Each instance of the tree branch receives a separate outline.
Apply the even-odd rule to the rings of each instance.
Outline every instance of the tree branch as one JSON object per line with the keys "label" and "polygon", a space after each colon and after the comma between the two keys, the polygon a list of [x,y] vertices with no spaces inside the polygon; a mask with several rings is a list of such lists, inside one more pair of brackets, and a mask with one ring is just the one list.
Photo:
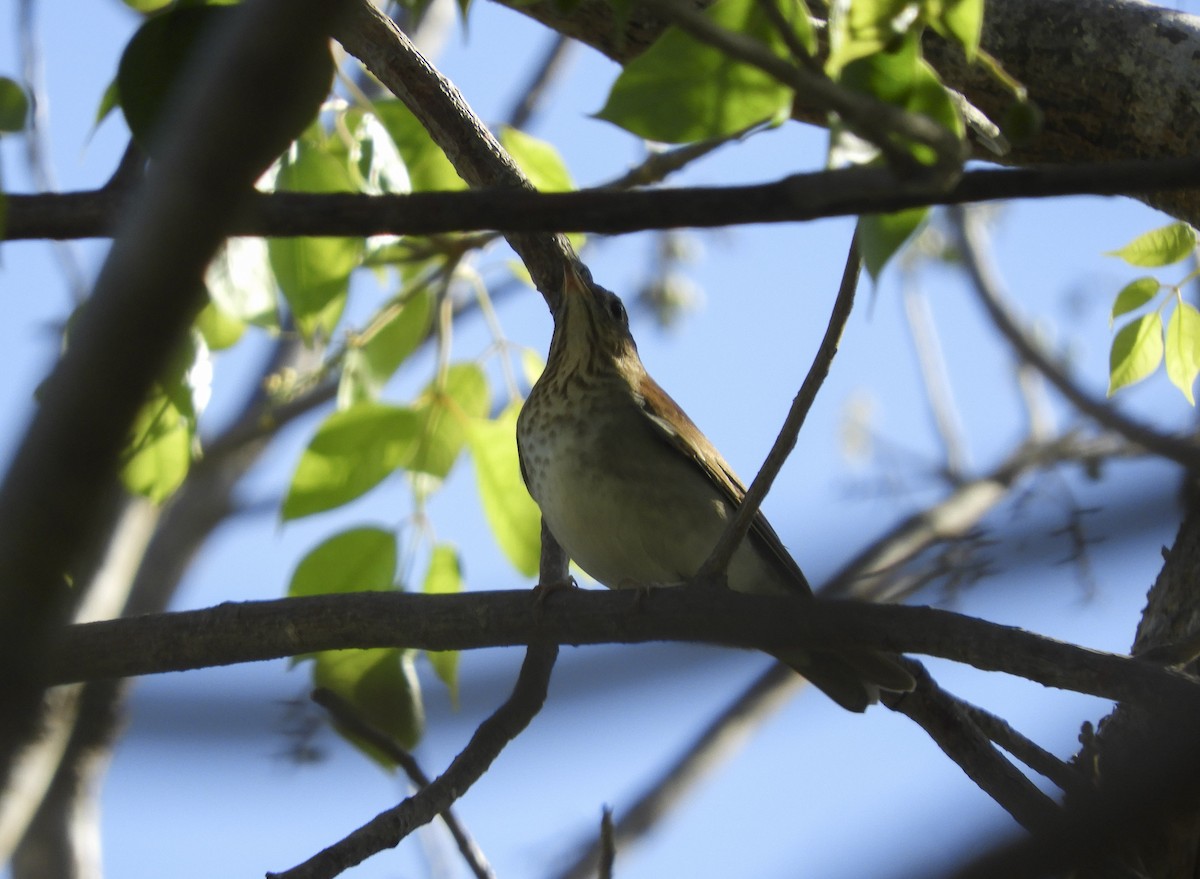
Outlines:
{"label": "tree branch", "polygon": [[1051,832],[1061,823],[1062,813],[1058,806],[1039,790],[996,749],[988,738],[962,709],[957,699],[942,691],[920,663],[910,662],[908,667],[917,681],[917,687],[911,693],[887,694],[883,697],[889,708],[908,717],[922,727],[947,756],[963,769],[970,779],[1014,817],[1020,824],[1032,833],[1041,835]]}
{"label": "tree branch", "polygon": [[[1073,195],[1118,195],[1200,187],[1200,159],[1186,158],[968,171],[949,189],[923,181],[900,181],[886,169],[858,167],[793,175],[765,184],[622,191],[607,188],[558,193],[492,188],[461,192],[428,192],[399,195],[256,193],[245,211],[233,219],[231,234],[273,237],[310,236],[427,235],[460,231],[504,230],[508,234],[557,230],[618,234],[650,229],[806,221],[829,217],[889,212],[910,207]],[[60,194],[9,195],[6,240],[106,237],[112,234],[120,215],[121,195],[110,190]]]}
{"label": "tree branch", "polygon": [[663,640],[700,642],[769,650],[790,645],[832,650],[852,646],[899,653],[911,652],[957,660],[985,670],[1002,671],[1051,686],[1134,703],[1195,700],[1200,691],[1189,676],[1145,661],[1075,646],[1014,628],[936,609],[746,595],[726,590],[680,587],[639,591],[561,590],[540,603],[527,591],[501,591],[439,596],[401,593],[362,593],[224,604],[205,610],[162,614],[70,626],[62,632],[61,649],[51,665],[51,680],[58,682],[141,675],[286,657],[319,650],[399,646],[431,650],[455,650],[549,642],[563,644],[640,643]]}
{"label": "tree branch", "polygon": [[704,580],[724,574],[733,554],[746,536],[761,505],[788,456],[794,448],[800,431],[819,390],[827,377],[844,329],[852,310],[861,270],[861,260],[856,234],[851,239],[841,280],[828,325],[808,372],[790,407],[784,422],[762,466],[753,480],[734,515],[727,524],[715,546],[697,574],[697,579]]}
{"label": "tree branch", "polygon": [[558,646],[541,643],[529,647],[516,684],[508,700],[480,725],[463,751],[457,756],[444,773],[422,790],[376,817],[343,839],[321,851],[303,863],[281,873],[268,875],[268,879],[329,879],[383,850],[395,846],[411,832],[445,811],[483,775],[505,746],[525,728],[544,703],[550,676],[558,651]]}
{"label": "tree branch", "polygon": [[[367,721],[357,712],[352,704],[333,691],[325,688],[318,688],[311,693],[311,700],[327,711],[333,722],[354,736],[365,741],[401,768],[415,787],[419,790],[427,789],[432,783],[415,758],[392,737]],[[470,871],[479,879],[495,879],[495,874],[483,853],[473,838],[460,821],[453,809],[448,808],[439,814],[453,838]]]}
{"label": "tree branch", "polygon": [[1114,407],[1088,394],[1079,387],[1021,330],[1003,302],[996,271],[988,259],[979,223],[969,210],[955,209],[950,214],[964,262],[977,296],[995,326],[1022,360],[1034,366],[1078,410],[1101,425],[1129,439],[1153,453],[1174,461],[1192,470],[1200,469],[1200,446],[1191,440],[1162,433],[1121,413]]}
{"label": "tree branch", "polygon": [[[184,80],[172,124],[164,129],[158,162],[111,248],[87,307],[73,327],[69,347],[42,388],[41,402],[0,486],[0,666],[6,673],[0,696],[0,780],[5,776],[11,750],[30,733],[39,702],[46,642],[72,598],[65,584],[100,524],[100,501],[112,488],[119,455],[135,413],[204,302],[203,270],[224,235],[225,227],[261,171],[256,154],[261,136],[271,136],[262,124],[284,101],[298,68],[327,46],[327,29],[340,4],[308,0],[300,5],[282,0],[260,0],[241,9],[234,25]],[[113,344],[133,338],[137,344]]]}

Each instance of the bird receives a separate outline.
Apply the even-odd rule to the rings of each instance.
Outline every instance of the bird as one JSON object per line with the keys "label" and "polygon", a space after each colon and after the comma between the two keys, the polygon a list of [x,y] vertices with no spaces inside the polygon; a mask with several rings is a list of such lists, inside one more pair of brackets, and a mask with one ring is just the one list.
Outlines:
{"label": "bird", "polygon": [[[574,563],[596,581],[610,588],[646,588],[687,583],[695,577],[745,495],[745,486],[709,439],[645,370],[630,330],[628,314],[619,296],[595,283],[583,263],[570,261],[557,296],[551,297],[554,326],[545,368],[528,395],[517,420],[517,443],[522,477],[542,516],[544,525]],[[908,691],[915,683],[897,657],[864,649],[811,650],[787,647],[774,654],[846,709],[860,712],[879,700],[881,690]],[[743,593],[812,597],[809,582],[761,511],[756,512],[749,533],[732,555],[727,572],[728,587]]]}

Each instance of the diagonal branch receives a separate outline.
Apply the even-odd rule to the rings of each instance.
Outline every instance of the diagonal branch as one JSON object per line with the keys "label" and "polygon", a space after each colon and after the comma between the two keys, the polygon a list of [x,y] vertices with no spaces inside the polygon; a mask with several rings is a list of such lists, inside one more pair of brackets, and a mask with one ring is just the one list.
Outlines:
{"label": "diagonal branch", "polygon": [[326,848],[301,864],[280,873],[268,874],[268,879],[329,879],[381,851],[395,846],[413,831],[446,810],[487,771],[502,749],[525,728],[544,703],[550,676],[558,651],[557,645],[530,645],[516,684],[508,700],[480,725],[469,742],[443,774],[417,793],[376,817],[343,839]]}
{"label": "diagonal branch", "polygon": [[1191,469],[1200,468],[1200,446],[1191,440],[1162,433],[1120,412],[1112,406],[1088,394],[1067,376],[1020,328],[1003,303],[1000,283],[994,268],[988,260],[978,219],[968,210],[952,209],[950,215],[967,270],[977,296],[994,324],[1022,360],[1034,366],[1072,404],[1084,414],[1098,423],[1152,452]]}
{"label": "diagonal branch", "polygon": [[746,536],[763,501],[796,442],[808,413],[827,376],[852,309],[861,269],[861,260],[856,233],[850,243],[840,285],[824,336],[807,374],[792,403],[784,423],[765,461],[749,487],[733,517],[726,526],[717,543],[697,574],[697,580],[710,579],[724,573],[734,552]]}

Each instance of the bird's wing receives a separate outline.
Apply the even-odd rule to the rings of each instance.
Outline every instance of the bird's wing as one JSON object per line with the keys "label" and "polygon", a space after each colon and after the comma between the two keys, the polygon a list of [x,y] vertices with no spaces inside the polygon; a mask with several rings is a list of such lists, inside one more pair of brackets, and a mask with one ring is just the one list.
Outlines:
{"label": "bird's wing", "polygon": [[[642,410],[654,427],[656,434],[685,454],[710,481],[733,509],[738,509],[747,491],[744,485],[717,449],[679,406],[649,375],[643,374],[639,389]],[[747,538],[756,540],[769,549],[780,565],[805,591],[811,593],[811,589],[804,575],[760,509],[755,515]]]}

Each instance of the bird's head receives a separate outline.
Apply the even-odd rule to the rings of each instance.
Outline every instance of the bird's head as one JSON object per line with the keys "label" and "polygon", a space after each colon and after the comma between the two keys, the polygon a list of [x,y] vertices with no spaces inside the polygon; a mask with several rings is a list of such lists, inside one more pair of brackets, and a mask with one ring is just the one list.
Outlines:
{"label": "bird's head", "polygon": [[594,282],[588,269],[580,263],[572,261],[565,272],[562,287],[554,308],[554,331],[550,353],[550,360],[560,357],[583,363],[609,362],[621,368],[640,367],[636,345],[630,332],[627,312],[619,296]]}

